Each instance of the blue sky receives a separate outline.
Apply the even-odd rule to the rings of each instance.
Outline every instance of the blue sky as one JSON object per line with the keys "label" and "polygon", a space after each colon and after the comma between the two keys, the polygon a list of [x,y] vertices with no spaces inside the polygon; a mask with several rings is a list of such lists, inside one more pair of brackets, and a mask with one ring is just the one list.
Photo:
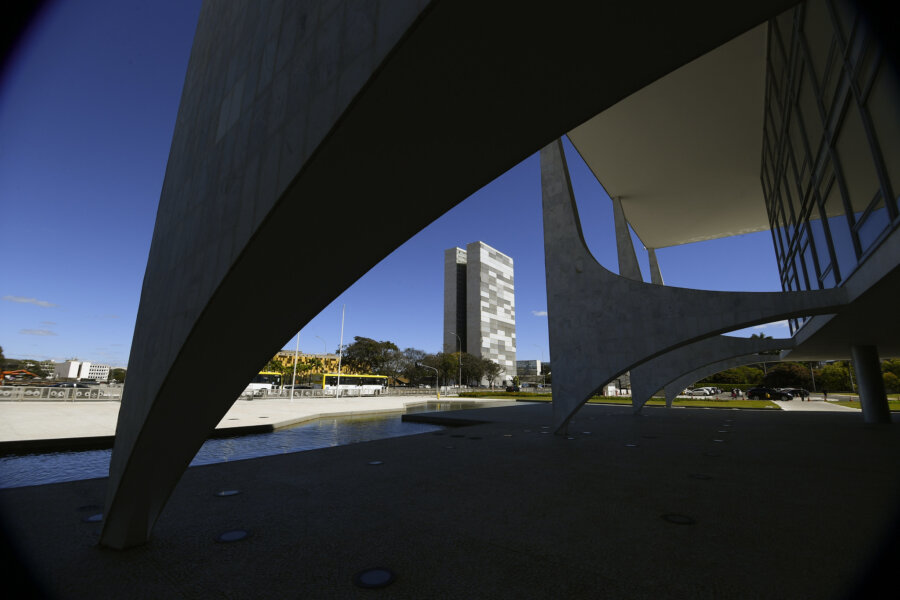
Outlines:
{"label": "blue sky", "polygon": [[[126,366],[155,216],[192,39],[200,7],[199,0],[132,1],[64,0],[48,6],[0,78],[0,243],[4,267],[0,280],[0,343],[7,357],[63,360],[73,357],[119,366]],[[326,308],[300,332],[300,349],[307,352],[335,351],[339,341],[342,306],[346,306],[344,343],[359,335],[435,352],[442,344],[443,250],[480,240],[511,256],[515,263],[518,358],[549,358],[541,223],[539,166],[536,154],[481,189],[399,248]],[[760,291],[781,289],[769,232],[658,250],[657,254],[666,284],[706,289]],[[602,188],[572,150],[568,156],[585,236],[593,253],[603,265],[617,272],[611,203]],[[784,323],[740,332],[740,336],[759,330],[776,337],[789,335]],[[645,278],[649,280],[647,255],[635,241]],[[293,350],[293,337],[284,346]]]}

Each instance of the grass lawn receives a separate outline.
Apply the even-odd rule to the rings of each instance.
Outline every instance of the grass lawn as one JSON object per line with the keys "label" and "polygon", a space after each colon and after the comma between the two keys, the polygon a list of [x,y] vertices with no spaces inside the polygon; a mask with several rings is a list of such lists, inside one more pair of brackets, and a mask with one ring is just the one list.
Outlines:
{"label": "grass lawn", "polygon": [[[697,399],[685,399],[679,398],[674,401],[673,406],[692,407],[737,408],[771,409],[780,410],[779,405],[767,400],[724,400],[720,401]],[[499,391],[495,392],[464,392],[459,395],[463,397],[477,397],[504,398],[528,401],[538,401],[549,402],[553,398],[548,394],[540,394],[528,392],[512,392]],[[600,404],[614,404],[631,405],[631,397],[601,397],[595,396],[589,400],[589,403]],[[665,406],[665,399],[653,398],[647,404],[651,406]]]}
{"label": "grass lawn", "polygon": [[[862,409],[859,401],[835,401],[829,400],[829,403],[858,409]],[[889,398],[888,404],[891,411],[900,411],[900,400],[891,399]]]}

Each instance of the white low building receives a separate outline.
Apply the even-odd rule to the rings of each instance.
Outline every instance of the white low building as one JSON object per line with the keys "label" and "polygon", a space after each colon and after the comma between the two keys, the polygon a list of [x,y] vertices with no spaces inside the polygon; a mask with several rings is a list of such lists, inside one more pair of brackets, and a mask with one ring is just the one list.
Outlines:
{"label": "white low building", "polygon": [[54,378],[59,379],[90,380],[101,381],[105,381],[109,378],[110,366],[101,364],[92,363],[88,361],[68,360],[54,365]]}

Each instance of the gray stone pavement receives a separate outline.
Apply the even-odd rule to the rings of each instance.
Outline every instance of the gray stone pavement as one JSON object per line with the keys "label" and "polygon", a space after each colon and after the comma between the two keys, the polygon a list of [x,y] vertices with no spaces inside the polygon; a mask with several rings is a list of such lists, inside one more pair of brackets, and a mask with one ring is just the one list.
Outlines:
{"label": "gray stone pavement", "polygon": [[[467,598],[831,598],[878,597],[855,587],[866,580],[882,542],[897,540],[896,518],[900,497],[900,428],[896,425],[866,426],[855,413],[645,407],[643,416],[632,416],[630,406],[587,406],[577,414],[567,437],[545,433],[553,423],[549,405],[459,411],[453,415],[486,423],[412,436],[188,469],[158,521],[150,544],[120,553],[98,548],[99,524],[82,521],[104,504],[105,478],[0,491],[0,510],[16,555],[52,598]],[[394,570],[396,582],[379,592],[354,587],[354,574],[375,565]],[[217,543],[218,534],[237,527],[250,532],[246,541]],[[893,578],[896,554],[875,572]],[[7,559],[8,578],[25,573]],[[240,490],[236,496],[215,496],[221,489]]]}

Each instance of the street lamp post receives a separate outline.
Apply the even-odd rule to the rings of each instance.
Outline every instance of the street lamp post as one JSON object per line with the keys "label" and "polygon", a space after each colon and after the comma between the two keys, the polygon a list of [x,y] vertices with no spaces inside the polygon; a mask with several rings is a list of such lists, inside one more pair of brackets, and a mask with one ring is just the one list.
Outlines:
{"label": "street lamp post", "polygon": [[458,340],[458,346],[459,350],[458,355],[458,366],[459,372],[458,379],[457,384],[458,382],[458,387],[461,387],[461,351],[462,353],[461,346],[461,340],[460,336],[456,333],[451,331],[447,331],[456,336]]}
{"label": "street lamp post", "polygon": [[416,367],[421,367],[435,371],[436,383],[435,390],[436,388],[436,396],[437,400],[440,400],[439,390],[438,371],[436,368],[425,365],[420,363],[416,363]]}
{"label": "street lamp post", "polygon": [[542,386],[544,385],[543,366],[543,354],[542,347],[536,344],[532,345],[539,348],[540,355],[541,357],[540,361],[541,365],[538,370],[538,375],[539,373],[542,377]]}
{"label": "street lamp post", "polygon": [[296,383],[296,373],[298,357],[299,349],[299,333],[298,331],[294,356],[293,367],[292,379],[291,384],[290,401],[293,401],[294,390]]}

